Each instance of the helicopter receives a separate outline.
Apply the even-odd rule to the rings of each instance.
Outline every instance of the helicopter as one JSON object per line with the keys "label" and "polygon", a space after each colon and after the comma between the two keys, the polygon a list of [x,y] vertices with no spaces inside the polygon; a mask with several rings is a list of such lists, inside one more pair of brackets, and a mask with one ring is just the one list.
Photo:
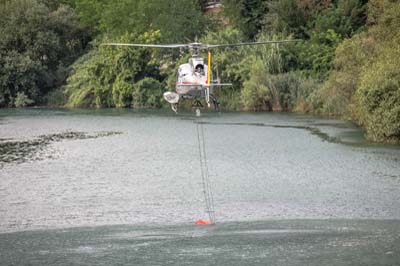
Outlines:
{"label": "helicopter", "polygon": [[[186,44],[147,44],[125,43],[109,43],[103,44],[109,46],[145,47],[152,48],[188,49],[192,52],[192,55],[188,62],[179,66],[176,76],[176,85],[175,92],[169,91],[164,93],[163,97],[167,102],[171,104],[171,109],[176,113],[178,112],[178,108],[180,101],[189,99],[193,101],[192,107],[197,108],[195,112],[199,112],[199,107],[204,107],[200,100],[204,99],[209,109],[212,103],[215,111],[219,112],[219,103],[217,97],[213,92],[215,88],[219,88],[223,86],[232,86],[232,83],[221,83],[219,77],[213,79],[211,68],[211,49],[218,48],[244,46],[259,45],[276,44],[302,41],[297,39],[292,40],[283,40],[256,42],[246,42],[227,44],[203,44],[199,42],[195,42]],[[200,56],[200,50],[208,50],[208,59],[206,65],[204,58]]]}

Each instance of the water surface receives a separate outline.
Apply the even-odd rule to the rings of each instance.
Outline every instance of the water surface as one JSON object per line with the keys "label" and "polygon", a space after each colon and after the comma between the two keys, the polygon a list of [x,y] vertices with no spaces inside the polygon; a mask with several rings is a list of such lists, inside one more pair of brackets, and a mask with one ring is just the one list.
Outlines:
{"label": "water surface", "polygon": [[[0,110],[0,254],[5,265],[45,265],[99,264],[110,265],[135,261],[140,265],[181,264],[250,265],[319,265],[318,261],[331,265],[394,265],[399,258],[400,242],[400,146],[371,144],[366,141],[361,130],[350,123],[317,117],[290,114],[208,113],[198,120],[192,113],[174,115],[167,111],[91,110],[61,110],[27,109],[22,110]],[[205,129],[208,163],[216,209],[217,225],[209,228],[199,228],[192,225],[195,220],[205,218],[196,130],[196,123],[201,123]]]}

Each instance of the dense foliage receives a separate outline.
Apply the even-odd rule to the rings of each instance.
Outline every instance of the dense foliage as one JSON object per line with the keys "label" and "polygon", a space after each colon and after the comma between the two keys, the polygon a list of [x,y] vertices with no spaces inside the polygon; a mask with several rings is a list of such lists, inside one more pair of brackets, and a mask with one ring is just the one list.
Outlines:
{"label": "dense foliage", "polygon": [[[106,46],[97,46],[75,63],[72,72],[65,90],[69,99],[67,105],[71,107],[131,107],[138,98],[142,99],[147,93],[142,91],[147,88],[155,92],[154,97],[161,98],[162,94],[160,90],[154,91],[153,87],[160,88],[160,83],[149,76],[157,77],[157,64],[151,58],[152,55],[150,50],[143,48],[136,49],[116,48],[111,49]],[[146,43],[154,43],[158,37],[158,32],[146,33],[137,37],[133,34],[124,34],[114,41],[127,43],[131,42]],[[160,106],[159,100],[148,102],[148,96],[142,103],[134,106],[148,105],[156,107]],[[101,43],[106,43],[111,40],[103,38]],[[143,83],[143,78],[148,81]],[[155,81],[149,83],[149,79]]]}
{"label": "dense foliage", "polygon": [[203,16],[199,5],[191,0],[180,0],[170,1],[148,0],[133,1],[129,0],[113,1],[98,1],[76,0],[72,2],[82,19],[82,23],[91,29],[96,40],[90,52],[75,63],[65,91],[68,96],[68,107],[162,107],[162,94],[166,89],[166,78],[167,74],[160,70],[162,65],[170,66],[180,52],[173,50],[168,51],[140,48],[120,48],[101,46],[101,44],[112,42],[139,43],[178,43],[193,40],[204,32],[207,18]]}
{"label": "dense foliage", "polygon": [[64,83],[68,73],[68,67],[83,51],[88,40],[88,34],[81,25],[72,8],[64,5],[49,5],[46,1],[28,0],[2,0],[0,6],[0,106],[11,106],[15,105],[22,106],[32,103],[41,103],[45,94],[51,89]]}
{"label": "dense foliage", "polygon": [[[382,1],[372,0],[368,6],[369,10],[369,27],[367,31],[349,40],[350,44],[356,41],[362,43],[355,52],[363,57],[359,60],[354,62],[353,68],[346,71],[342,71],[337,74],[339,78],[351,74],[350,70],[356,69],[357,71],[353,76],[354,83],[353,86],[349,86],[354,92],[350,97],[351,104],[349,110],[352,118],[365,127],[369,138],[375,141],[387,141],[400,143],[400,71],[398,65],[400,53],[400,34],[398,30],[400,26],[400,4],[396,1]],[[344,56],[350,52],[348,49],[338,50],[337,56]]]}
{"label": "dense foliage", "polygon": [[300,111],[339,116],[353,120],[365,127],[369,138],[375,141],[400,142],[400,74],[397,64],[400,53],[400,2],[394,0],[221,0],[225,10],[218,15],[207,17],[203,13],[209,1],[201,0],[121,0],[117,1],[101,0],[0,0],[0,106],[22,106],[34,104],[65,105],[71,107],[127,107],[138,108],[163,106],[162,92],[173,89],[176,70],[180,63],[187,62],[188,56],[179,51],[135,48],[118,48],[101,45],[109,42],[167,43],[185,43],[197,39],[205,43],[228,43],[285,39],[300,39],[304,41],[289,44],[252,47],[224,48],[213,51],[213,70],[223,82],[233,82],[233,88],[218,91],[222,108],[234,110],[269,111]]}
{"label": "dense foliage", "polygon": [[[225,0],[228,7],[226,14],[238,29],[261,28],[256,35],[256,40],[267,33],[280,36],[289,36],[305,40],[295,45],[282,46],[279,50],[279,55],[271,56],[272,47],[250,60],[252,51],[248,49],[241,62],[250,61],[246,70],[237,75],[242,78],[241,89],[241,107],[250,110],[294,110],[340,116],[354,121],[365,127],[368,137],[374,141],[400,142],[400,80],[398,62],[400,54],[400,2],[393,0],[372,0],[368,1],[356,0],[321,1],[313,0],[273,0],[267,1]],[[262,9],[268,9],[261,21],[253,14],[243,18],[243,8],[251,13],[252,8],[259,6],[260,2],[264,3]],[[271,71],[266,62],[274,62],[276,70]],[[235,5],[240,6],[238,10],[230,10]]]}
{"label": "dense foliage", "polygon": [[142,34],[147,31],[160,31],[161,35],[159,41],[163,43],[174,43],[179,42],[199,36],[204,32],[205,18],[202,14],[200,7],[192,0],[177,0],[171,1],[149,0],[121,0],[117,1],[99,0],[70,0],[74,5],[76,10],[80,16],[82,23],[91,29],[97,34],[104,34],[112,36],[119,36],[128,33]]}

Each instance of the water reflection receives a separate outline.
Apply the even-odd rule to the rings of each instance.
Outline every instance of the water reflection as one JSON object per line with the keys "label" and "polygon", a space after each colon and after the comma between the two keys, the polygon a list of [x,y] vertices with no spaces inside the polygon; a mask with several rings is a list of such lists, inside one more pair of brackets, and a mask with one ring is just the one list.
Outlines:
{"label": "water reflection", "polygon": [[[298,129],[305,130],[309,132],[313,135],[317,136],[323,140],[332,143],[349,145],[354,146],[365,146],[369,144],[365,139],[363,141],[359,142],[350,141],[346,141],[338,137],[334,137],[322,131],[320,128],[311,126],[284,125],[275,124],[257,123],[222,123],[208,122],[198,121],[198,123],[209,125],[218,125],[241,126],[247,126],[277,128]],[[343,128],[348,129],[349,127],[343,124],[336,124],[318,123],[314,126],[333,126],[339,128]]]}

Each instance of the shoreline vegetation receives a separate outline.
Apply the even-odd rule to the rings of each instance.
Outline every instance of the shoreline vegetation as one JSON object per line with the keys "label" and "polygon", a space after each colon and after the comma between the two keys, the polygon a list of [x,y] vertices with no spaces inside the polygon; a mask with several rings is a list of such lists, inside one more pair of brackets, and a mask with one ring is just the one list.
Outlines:
{"label": "shoreline vegetation", "polygon": [[168,106],[162,99],[163,92],[174,89],[175,75],[178,66],[187,61],[189,55],[180,51],[138,48],[111,48],[100,45],[107,42],[159,43],[186,43],[197,38],[200,42],[213,44],[302,38],[303,42],[269,46],[226,48],[213,51],[213,72],[219,72],[221,80],[233,83],[233,87],[218,92],[222,109],[230,111],[274,111],[307,113],[328,116],[352,121],[365,129],[366,137],[372,142],[400,143],[400,70],[398,63],[400,52],[400,1],[390,0],[222,0],[223,9],[219,12],[205,12],[209,0],[179,0],[169,1],[147,0],[122,0],[117,2],[104,0],[0,0],[0,108],[27,106],[81,108],[161,108]]}

